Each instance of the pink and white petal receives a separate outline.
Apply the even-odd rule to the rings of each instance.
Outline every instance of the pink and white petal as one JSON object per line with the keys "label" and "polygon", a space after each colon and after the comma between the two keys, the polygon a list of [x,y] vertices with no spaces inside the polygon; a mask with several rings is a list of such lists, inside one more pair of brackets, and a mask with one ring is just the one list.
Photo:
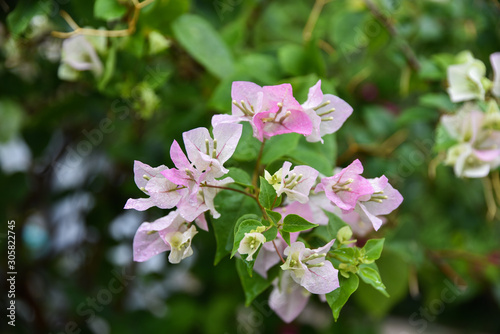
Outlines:
{"label": "pink and white petal", "polygon": [[155,177],[150,180],[146,186],[146,190],[150,195],[156,206],[162,209],[168,209],[172,208],[177,205],[182,197],[182,193],[177,190],[177,185],[167,179],[163,177]]}
{"label": "pink and white petal", "polygon": [[160,233],[168,230],[177,219],[178,221],[178,213],[174,211],[165,216],[151,223],[146,222],[141,225],[134,236],[133,245],[134,250],[133,255],[134,261],[138,262],[142,262],[164,251],[170,250],[170,246],[162,239]]}
{"label": "pink and white petal", "polygon": [[309,221],[309,222],[313,222],[314,218],[311,208],[308,203],[304,204],[297,201],[295,201],[290,204],[284,207],[276,208],[273,210],[282,214],[282,218],[284,219],[287,215],[291,214],[295,214],[300,216]]}
{"label": "pink and white petal", "polygon": [[238,123],[244,121],[251,121],[251,117],[247,116],[239,116],[224,114],[217,114],[212,117],[212,122],[211,120],[212,127],[216,127],[220,124],[225,124]]}
{"label": "pink and white petal", "polygon": [[322,144],[324,141],[321,137],[320,131],[322,120],[321,122],[321,117],[317,115],[317,113],[312,109],[304,109],[304,112],[307,114],[311,121],[312,127],[311,134],[306,137],[307,142],[316,142],[320,141]]}
{"label": "pink and white petal", "polygon": [[371,213],[376,216],[382,215],[386,215],[390,213],[396,209],[402,203],[403,199],[402,195],[388,183],[384,189],[382,195],[387,196],[387,199],[383,199],[381,203],[376,202],[372,201],[363,202],[364,207]]}
{"label": "pink and white petal", "polygon": [[376,232],[381,226],[383,222],[381,218],[377,217],[370,212],[365,206],[366,202],[358,202],[356,206],[355,210],[359,215],[362,221],[366,223],[371,223],[374,228]]}
{"label": "pink and white petal", "polygon": [[203,202],[191,203],[188,198],[182,198],[179,202],[177,206],[177,210],[182,217],[188,222],[192,222],[202,214],[209,209],[205,203]]}
{"label": "pink and white petal", "polygon": [[259,138],[261,134],[266,138],[282,134],[291,133],[298,133],[306,136],[312,133],[312,123],[309,117],[304,111],[296,109],[290,109],[286,112],[290,114],[282,122],[280,120],[282,116],[276,116],[276,120],[266,120],[274,118],[279,108],[274,108],[269,112],[263,112],[255,115],[253,119],[255,125],[259,133]]}
{"label": "pink and white petal", "polygon": [[304,109],[311,109],[316,107],[322,103],[323,99],[323,94],[321,88],[321,80],[317,80],[319,81],[313,86],[309,88],[308,97],[305,103],[301,104]]}
{"label": "pink and white petal", "polygon": [[158,233],[149,234],[143,229],[143,225],[149,223],[143,223],[139,228],[135,235],[133,243],[133,260],[137,262],[143,262],[160,253],[170,250],[170,246],[165,243],[160,237]]}
{"label": "pink and white petal", "polygon": [[282,103],[283,109],[285,112],[291,109],[303,110],[300,104],[294,97],[293,94],[293,90],[291,84],[286,83],[278,85],[270,86],[263,86],[264,97],[265,101],[264,100],[263,106],[264,110],[273,108],[277,103]]}
{"label": "pink and white petal", "polygon": [[221,124],[216,127],[214,127],[213,132],[214,137],[217,141],[217,146],[216,150],[217,154],[217,158],[220,162],[222,164],[228,160],[233,154],[236,148],[241,137],[242,132],[242,128],[243,128],[241,124]]}
{"label": "pink and white petal", "polygon": [[255,261],[253,269],[263,277],[267,279],[267,271],[275,265],[279,263],[280,259],[276,251],[272,242],[271,241],[263,244],[263,245],[259,252]]}
{"label": "pink and white petal", "polygon": [[500,156],[500,151],[499,149],[487,150],[477,150],[473,149],[473,154],[480,160],[486,162],[490,162],[495,160],[499,158]]}
{"label": "pink and white petal", "polygon": [[190,161],[200,170],[205,170],[209,165],[206,160],[201,157],[205,156],[210,159],[207,155],[212,153],[207,151],[206,144],[206,140],[209,140],[210,144],[212,141],[209,132],[206,128],[200,127],[184,132],[183,135],[183,139],[187,154]]}
{"label": "pink and white petal", "polygon": [[[241,103],[241,101],[245,101],[246,106],[250,109],[252,105],[254,111],[257,112],[261,111],[264,95],[261,86],[251,82],[241,81],[236,81],[232,83],[231,94],[232,100],[238,102],[236,103]],[[243,116],[244,114],[238,107],[233,104],[232,107],[232,115],[237,116]]]}
{"label": "pink and white petal", "polygon": [[276,284],[270,295],[269,304],[270,307],[284,322],[289,323],[293,321],[302,311],[306,306],[309,299],[310,295],[303,287],[296,283],[290,278],[290,274],[286,271],[282,275],[280,285]]}
{"label": "pink and white petal", "polygon": [[145,187],[148,180],[145,179],[144,176],[145,175],[150,178],[152,178],[159,174],[159,173],[167,168],[166,166],[162,165],[154,168],[146,164],[136,160],[134,162],[134,180],[139,189],[140,188]]}
{"label": "pink and white petal", "polygon": [[184,170],[178,170],[174,168],[170,169],[168,169],[161,172],[161,173],[166,179],[175,184],[183,186],[188,187],[191,180],[191,179]]}
{"label": "pink and white petal", "polygon": [[208,226],[206,218],[204,213],[201,213],[195,220],[195,224],[201,229],[205,231],[208,231]]}
{"label": "pink and white petal", "polygon": [[319,254],[323,253],[327,253],[331,248],[333,244],[335,241],[335,239],[332,240],[323,246],[312,251]]}
{"label": "pink and white petal", "polygon": [[302,279],[301,284],[305,289],[312,293],[317,294],[325,294],[331,292],[339,287],[338,270],[334,268],[331,262],[320,258],[308,262],[308,264],[315,264],[324,263],[324,265],[320,267],[309,268],[309,272],[306,272]]}
{"label": "pink and white petal", "polygon": [[346,102],[340,98],[336,96],[330,94],[326,94],[323,98],[323,102],[329,101],[331,103],[317,110],[317,114],[321,114],[335,108],[333,112],[324,116],[325,117],[333,117],[333,119],[326,121],[322,121],[320,125],[320,135],[322,136],[336,132],[344,123],[347,119],[353,112],[353,108]]}
{"label": "pink and white petal", "polygon": [[186,156],[179,145],[176,140],[174,140],[172,146],[171,144],[170,155],[172,160],[177,169],[178,169],[182,171],[186,169],[192,169],[191,163],[188,160]]}
{"label": "pink and white petal", "polygon": [[132,199],[128,199],[124,207],[124,209],[134,209],[140,211],[144,211],[156,205],[152,198],[144,198],[134,199],[130,198]]}
{"label": "pink and white petal", "polygon": [[384,175],[381,176],[381,177],[370,179],[368,179],[370,183],[373,188],[373,190],[376,194],[376,192],[384,191],[388,184],[388,180],[386,176]]}
{"label": "pink and white petal", "polygon": [[[356,209],[348,213],[341,213],[340,217],[350,226],[355,236],[360,237],[364,237],[373,230],[373,226],[371,222],[365,223],[360,217]],[[384,220],[382,217],[378,219]]]}

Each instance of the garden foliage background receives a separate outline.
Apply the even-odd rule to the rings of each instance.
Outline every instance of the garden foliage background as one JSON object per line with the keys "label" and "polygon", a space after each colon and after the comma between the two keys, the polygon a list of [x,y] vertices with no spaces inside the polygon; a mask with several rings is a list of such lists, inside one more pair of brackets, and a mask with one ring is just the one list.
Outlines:
{"label": "garden foliage background", "polygon": [[[35,333],[313,333],[389,333],[388,328],[404,333],[499,333],[500,329],[500,225],[498,217],[487,219],[488,181],[456,178],[452,168],[436,164],[435,131],[440,115],[457,109],[446,93],[446,69],[453,55],[467,49],[486,64],[490,74],[489,54],[500,50],[500,4],[496,1],[431,1],[377,0],[289,1],[225,0],[191,1],[157,0],[141,9],[134,31],[128,36],[93,40],[103,67],[101,74],[84,70],[68,81],[60,67],[62,39],[52,36],[51,31],[72,31],[59,11],[65,10],[79,26],[115,30],[128,28],[134,12],[132,2],[121,0],[0,1],[0,151],[1,251],[6,259],[7,221],[16,221],[16,327],[8,326],[5,316],[1,320],[2,332]],[[122,210],[127,199],[139,196],[133,180],[133,160],[140,160],[152,166],[171,163],[168,152],[173,139],[180,140],[182,132],[200,126],[208,126],[213,113],[230,113],[232,80],[248,80],[264,86],[290,82],[298,101],[306,101],[308,88],[321,78],[323,91],[341,96],[355,110],[330,144],[321,152],[302,146],[283,152],[285,156],[296,149],[320,171],[346,165],[356,158],[362,159],[366,178],[385,174],[406,200],[381,229],[369,237],[386,237],[383,255],[377,262],[390,299],[362,283],[334,323],[328,306],[315,299],[300,318],[287,326],[267,308],[267,292],[257,298],[250,308],[244,307],[244,296],[235,267],[227,257],[213,267],[216,246],[213,231],[199,233],[194,242],[194,255],[177,266],[167,263],[165,254],[141,264],[132,262],[132,238],[139,224],[166,214],[158,209],[142,213]],[[257,153],[249,146],[245,154],[234,157],[234,164],[243,164]],[[6,287],[6,261],[2,259],[1,286]],[[3,289],[2,302],[8,301]]]}

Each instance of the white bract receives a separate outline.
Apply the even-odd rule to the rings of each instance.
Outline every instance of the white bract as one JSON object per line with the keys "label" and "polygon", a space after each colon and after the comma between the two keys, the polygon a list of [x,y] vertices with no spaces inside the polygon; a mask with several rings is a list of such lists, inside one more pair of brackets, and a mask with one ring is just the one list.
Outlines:
{"label": "white bract", "polygon": [[483,62],[477,59],[475,59],[469,51],[464,51],[457,56],[460,62],[459,64],[449,66],[447,70],[448,82],[449,86],[448,91],[450,97],[453,102],[459,102],[476,99],[484,100],[485,94],[485,83],[488,87],[488,81],[485,77],[486,68]]}
{"label": "white bract", "polygon": [[244,237],[241,241],[239,246],[238,251],[241,255],[248,254],[246,261],[253,261],[253,256],[262,244],[266,242],[266,238],[262,233],[258,232],[251,232],[249,233],[245,233]]}

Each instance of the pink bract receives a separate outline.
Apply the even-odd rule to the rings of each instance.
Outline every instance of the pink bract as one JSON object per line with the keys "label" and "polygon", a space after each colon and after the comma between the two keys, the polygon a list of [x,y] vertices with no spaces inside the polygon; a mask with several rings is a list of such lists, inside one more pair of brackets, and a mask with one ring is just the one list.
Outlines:
{"label": "pink bract", "polygon": [[331,177],[326,177],[321,180],[321,183],[316,186],[315,192],[324,191],[326,196],[334,204],[343,210],[348,211],[354,209],[359,198],[373,193],[373,188],[369,181],[360,175],[363,171],[363,166],[359,160],[355,160],[355,161],[335,175]]}

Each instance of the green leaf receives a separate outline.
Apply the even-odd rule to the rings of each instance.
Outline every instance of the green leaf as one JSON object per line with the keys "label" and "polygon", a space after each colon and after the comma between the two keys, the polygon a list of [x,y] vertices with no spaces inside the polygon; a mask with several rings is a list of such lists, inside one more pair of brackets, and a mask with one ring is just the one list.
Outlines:
{"label": "green leaf", "polygon": [[399,127],[411,126],[413,124],[417,122],[431,122],[429,121],[435,122],[439,118],[439,114],[433,109],[425,107],[419,106],[414,106],[403,110],[403,111],[398,118],[396,122]]}
{"label": "green leaf", "polygon": [[271,85],[276,83],[281,78],[281,74],[275,57],[269,55],[254,53],[246,55],[240,59],[237,65],[238,72],[249,76],[255,80],[262,83]]}
{"label": "green leaf", "polygon": [[245,305],[249,306],[255,298],[267,289],[271,285],[271,281],[263,278],[259,275],[250,276],[247,271],[247,266],[244,261],[240,259],[236,259],[236,266],[238,274],[240,278],[241,282],[245,295]]}
{"label": "green leaf", "polygon": [[305,137],[300,138],[298,146],[295,150],[289,153],[288,156],[295,164],[302,165],[307,165],[313,167],[321,173],[327,176],[332,175],[333,167],[335,165],[337,146],[335,133],[323,136],[324,143],[322,144],[319,142],[311,143],[306,141]]}
{"label": "green leaf", "polygon": [[348,279],[339,275],[339,279],[340,287],[330,293],[326,294],[326,298],[329,305],[332,310],[335,321],[337,321],[341,310],[351,295],[357,290],[359,283],[359,279],[357,275],[350,275]]}
{"label": "green leaf", "polygon": [[409,266],[407,262],[403,260],[399,252],[384,250],[383,254],[377,262],[377,266],[387,290],[391,297],[387,298],[367,284],[360,284],[357,291],[353,296],[357,304],[366,312],[374,316],[382,317],[390,310],[392,306],[396,305],[408,295],[408,284]]}
{"label": "green leaf", "polygon": [[372,239],[368,240],[362,249],[365,251],[365,258],[369,260],[376,260],[380,258],[381,252],[382,252],[385,239],[383,238],[381,239]]}
{"label": "green leaf", "polygon": [[266,243],[267,241],[271,241],[277,238],[278,230],[276,226],[273,226],[266,231],[263,234],[266,239]]}
{"label": "green leaf", "polygon": [[290,133],[271,137],[266,143],[263,152],[261,160],[262,164],[268,164],[288,154],[296,149],[301,135],[296,133]]}
{"label": "green leaf", "polygon": [[260,213],[259,208],[254,200],[245,195],[229,191],[223,191],[215,197],[215,205],[221,214],[220,219],[212,219],[212,223],[217,245],[214,263],[215,266],[220,260],[230,253],[233,247],[234,241],[234,226],[239,218],[244,215],[253,213],[256,214]]}
{"label": "green leaf", "polygon": [[293,152],[289,155],[296,164],[301,165],[307,165],[317,170],[321,173],[326,175],[331,174],[332,170],[332,166],[334,162],[327,159],[321,152],[317,152],[307,149],[303,149],[300,145],[299,148]]}
{"label": "green leaf", "polygon": [[375,135],[379,137],[386,137],[392,134],[396,128],[395,124],[395,118],[393,114],[387,109],[381,106],[377,105],[367,105],[363,110],[363,115],[366,124],[369,130]]}
{"label": "green leaf", "polygon": [[[327,227],[327,231],[329,232],[329,239],[331,240],[337,237],[337,234],[340,229],[344,227],[349,225],[343,221],[340,217],[330,212],[326,211],[323,212],[327,215],[327,216],[329,220]],[[336,244],[339,242],[337,241],[334,243]]]}
{"label": "green leaf", "polygon": [[265,178],[261,177],[260,178],[260,184],[259,201],[264,207],[268,209],[272,209],[273,204],[277,196],[274,187],[271,185],[269,183]]}
{"label": "green leaf", "polygon": [[384,296],[389,297],[390,297],[386,290],[385,286],[382,282],[379,272],[373,268],[367,265],[360,265],[359,268],[358,274],[361,279],[366,283],[372,285],[377,291],[381,292]]}
{"label": "green leaf", "polygon": [[288,245],[289,246],[291,245],[290,234],[290,232],[287,232],[280,229],[279,232],[280,233],[282,237]]}
{"label": "green leaf", "polygon": [[109,81],[113,76],[115,70],[116,60],[116,46],[114,43],[113,46],[109,49],[106,60],[105,65],[104,72],[98,84],[98,90],[103,91]]}
{"label": "green leaf", "polygon": [[452,112],[456,110],[456,106],[450,99],[448,95],[444,93],[429,93],[424,95],[420,96],[419,101],[420,104],[425,107],[434,108],[441,110],[446,110],[444,111]]}
{"label": "green leaf", "polygon": [[268,216],[272,221],[272,223],[274,223],[277,227],[282,218],[281,214],[278,212],[267,209],[266,208],[266,212]]}
{"label": "green leaf", "polygon": [[0,99],[0,119],[2,120],[0,123],[0,142],[7,142],[18,133],[21,127],[24,113],[22,107],[16,102],[12,100],[8,99]]}
{"label": "green leaf", "polygon": [[255,214],[251,213],[249,214],[245,214],[239,218],[238,219],[235,224],[234,227],[234,234],[235,236],[237,232],[241,223],[247,220],[255,220],[259,221],[261,217]]}
{"label": "green leaf", "polygon": [[281,66],[285,72],[294,76],[298,76],[308,74],[312,72],[323,76],[325,69],[325,64],[319,49],[317,47],[317,40],[312,40],[304,46],[296,44],[286,44],[278,50],[278,58]]}
{"label": "green leaf", "polygon": [[242,169],[234,167],[231,167],[225,177],[231,177],[235,182],[237,184],[241,185],[245,187],[252,187],[251,182],[251,178],[249,174],[245,171]]}
{"label": "green leaf", "polygon": [[27,0],[19,1],[19,2],[15,7],[13,11],[9,13],[6,19],[9,31],[14,37],[17,37],[25,32],[30,22],[33,17],[41,12],[45,12],[48,13],[52,12],[51,3],[46,1],[43,5],[41,2],[35,4],[31,1]]}
{"label": "green leaf", "polygon": [[233,58],[229,50],[217,31],[213,28],[211,24],[201,17],[193,14],[185,14],[174,21],[172,26],[175,37],[179,42],[193,58],[205,67],[210,73],[219,78],[223,78],[232,74],[234,70]]}
{"label": "green leaf", "polygon": [[264,225],[258,220],[252,219],[247,219],[242,221],[239,224],[235,225],[234,237],[234,241],[233,248],[231,254],[231,258],[234,256],[237,251],[242,240],[245,236],[245,233],[249,233],[253,230],[257,229],[257,227],[262,226]]}
{"label": "green leaf", "polygon": [[243,127],[242,135],[239,142],[237,147],[232,157],[234,159],[238,161],[251,161],[256,160],[260,149],[261,143],[258,139],[254,138],[252,129],[248,122],[244,122]]}
{"label": "green leaf", "polygon": [[355,263],[359,255],[356,248],[354,247],[345,247],[343,248],[338,248],[332,251],[332,255],[333,255],[335,259],[343,263]]}
{"label": "green leaf", "polygon": [[121,5],[117,0],[96,0],[94,6],[94,17],[108,21],[109,21],[121,18],[127,11],[126,7]]}
{"label": "green leaf", "polygon": [[320,225],[311,223],[305,219],[298,215],[294,214],[290,214],[286,216],[285,216],[283,225],[282,229],[286,232],[298,232],[310,229],[318,226]]}

